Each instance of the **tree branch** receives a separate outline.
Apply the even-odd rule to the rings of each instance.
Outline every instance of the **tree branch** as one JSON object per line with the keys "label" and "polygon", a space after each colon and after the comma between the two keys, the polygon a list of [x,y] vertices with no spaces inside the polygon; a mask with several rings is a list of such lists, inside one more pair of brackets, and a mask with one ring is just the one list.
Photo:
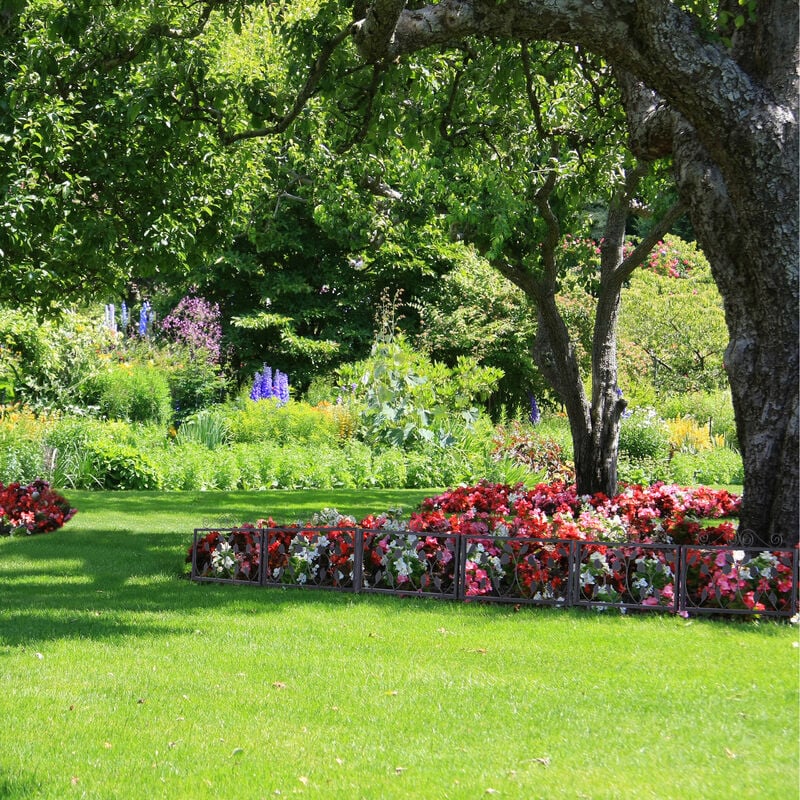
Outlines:
{"label": "tree branch", "polygon": [[645,260],[653,248],[669,231],[675,223],[686,212],[686,206],[679,200],[669,209],[659,221],[615,270],[615,276],[620,282],[624,282]]}
{"label": "tree branch", "polygon": [[617,69],[615,74],[622,93],[629,133],[629,145],[632,153],[642,160],[651,161],[668,156],[672,153],[675,128],[675,114],[659,96],[625,70]]}
{"label": "tree branch", "polygon": [[362,57],[369,62],[377,62],[385,59],[394,35],[398,20],[406,5],[406,0],[373,0],[368,9],[365,18],[354,23],[352,28],[354,41]]}
{"label": "tree branch", "polygon": [[324,45],[318,57],[312,66],[307,77],[304,85],[296,97],[291,109],[273,125],[256,129],[252,129],[233,134],[223,134],[223,143],[230,144],[244,140],[264,137],[284,132],[299,115],[310,97],[314,94],[333,54],[338,46],[351,35],[353,25],[348,25]]}

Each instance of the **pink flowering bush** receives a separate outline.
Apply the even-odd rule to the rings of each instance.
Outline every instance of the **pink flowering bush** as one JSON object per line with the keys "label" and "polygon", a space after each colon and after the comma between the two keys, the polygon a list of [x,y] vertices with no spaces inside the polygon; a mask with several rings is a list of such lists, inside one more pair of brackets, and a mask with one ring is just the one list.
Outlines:
{"label": "pink flowering bush", "polygon": [[50,488],[49,483],[43,480],[37,480],[27,485],[12,483],[7,486],[0,483],[0,535],[24,534],[29,535],[50,532],[61,527],[75,515],[76,509],[72,508],[64,497]]}
{"label": "pink flowering bush", "polygon": [[188,348],[195,357],[203,358],[214,364],[219,364],[222,334],[219,307],[217,303],[213,304],[201,297],[185,296],[163,321],[161,326],[166,335],[174,341]]}

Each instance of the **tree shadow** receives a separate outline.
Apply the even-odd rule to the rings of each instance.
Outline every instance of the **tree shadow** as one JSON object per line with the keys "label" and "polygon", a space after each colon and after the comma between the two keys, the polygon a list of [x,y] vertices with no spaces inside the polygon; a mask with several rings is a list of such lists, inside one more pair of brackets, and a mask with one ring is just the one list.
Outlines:
{"label": "tree shadow", "polygon": [[5,543],[0,560],[0,654],[8,654],[14,646],[35,646],[42,642],[62,639],[121,640],[133,636],[153,637],[194,634],[204,611],[227,609],[233,614],[260,616],[286,612],[302,603],[342,609],[352,603],[392,607],[392,614],[415,613],[424,615],[444,601],[425,600],[295,587],[265,588],[243,584],[198,583],[190,581],[185,558],[192,538],[182,533],[123,533],[96,528],[83,528],[55,538],[51,535]]}
{"label": "tree shadow", "polygon": [[41,784],[36,781],[32,778],[8,775],[5,770],[0,770],[0,800],[21,800],[24,798],[33,798],[38,796],[42,788]]}

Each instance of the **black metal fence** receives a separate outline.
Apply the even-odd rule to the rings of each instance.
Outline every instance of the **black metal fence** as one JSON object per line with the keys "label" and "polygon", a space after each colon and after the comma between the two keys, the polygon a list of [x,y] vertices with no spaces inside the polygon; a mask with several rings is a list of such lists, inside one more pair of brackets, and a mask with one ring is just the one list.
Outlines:
{"label": "black metal fence", "polygon": [[471,536],[449,531],[443,532],[350,528],[245,528],[195,529],[191,558],[191,576],[194,581],[231,583],[275,587],[301,587],[363,593],[367,592],[530,605],[573,606],[666,611],[681,614],[717,614],[791,617],[798,612],[798,548],[621,543],[560,539],[542,539],[500,536]]}

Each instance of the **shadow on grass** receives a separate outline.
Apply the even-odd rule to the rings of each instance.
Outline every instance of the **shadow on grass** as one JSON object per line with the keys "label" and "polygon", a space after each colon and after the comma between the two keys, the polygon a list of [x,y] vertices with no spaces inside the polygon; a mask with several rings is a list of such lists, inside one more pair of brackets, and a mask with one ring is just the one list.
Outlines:
{"label": "shadow on grass", "polygon": [[[241,515],[243,521],[258,519],[257,508],[278,517],[273,509],[286,510],[284,521],[307,515],[307,511],[335,504],[343,511],[363,514],[396,505],[414,506],[427,492],[374,492],[178,493],[78,493],[69,497],[80,513],[62,530],[41,536],[0,540],[0,654],[10,647],[63,638],[122,639],[132,636],[192,635],[203,613],[220,610],[234,614],[282,614],[303,603],[342,609],[353,602],[391,608],[393,614],[440,612],[443,603],[470,615],[477,604],[457,604],[446,601],[287,588],[283,589],[192,583],[187,579],[185,559],[194,528],[205,515]],[[507,605],[481,605],[482,614],[508,615],[514,611]],[[585,610],[536,609],[541,614],[587,617]]]}
{"label": "shadow on grass", "polygon": [[41,784],[30,778],[24,778],[6,775],[4,771],[0,771],[0,800],[21,800],[24,798],[33,798],[39,795],[42,788]]}

